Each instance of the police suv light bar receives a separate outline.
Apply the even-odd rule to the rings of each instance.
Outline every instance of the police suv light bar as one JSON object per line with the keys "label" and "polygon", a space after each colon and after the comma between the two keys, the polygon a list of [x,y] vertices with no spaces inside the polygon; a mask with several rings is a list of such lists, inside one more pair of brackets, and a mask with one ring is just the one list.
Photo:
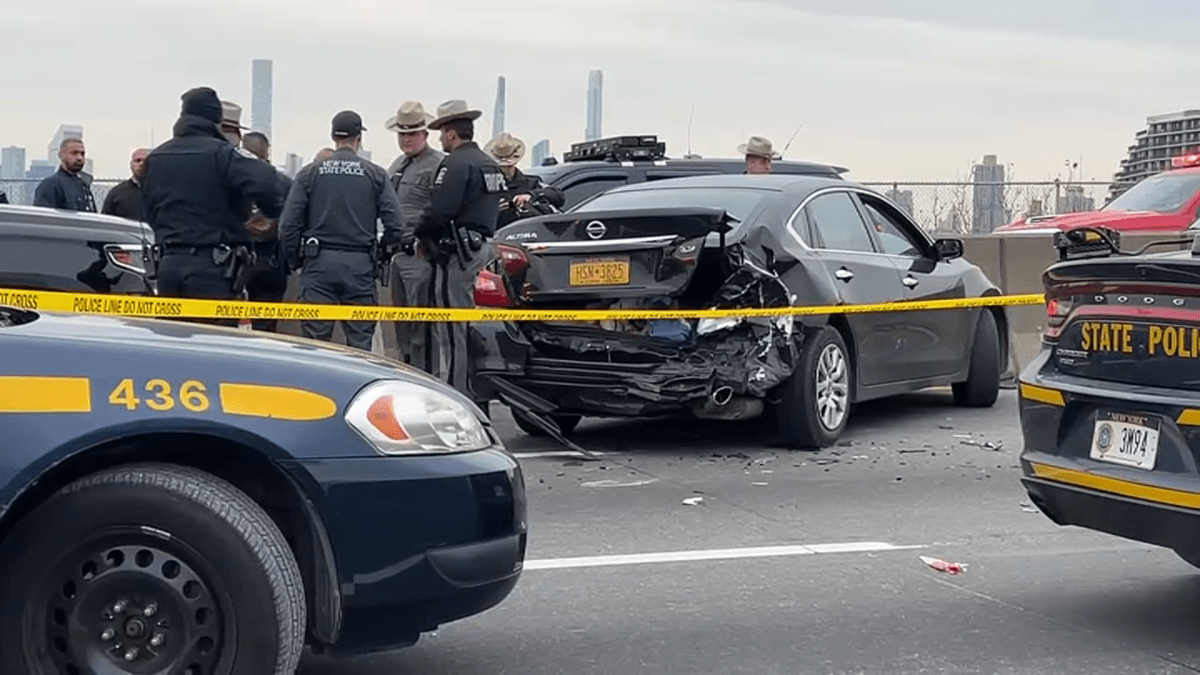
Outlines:
{"label": "police suv light bar", "polygon": [[1200,166],[1200,153],[1191,153],[1183,155],[1177,156],[1171,159],[1172,168],[1184,168]]}
{"label": "police suv light bar", "polygon": [[564,154],[564,162],[573,162],[595,160],[610,161],[655,160],[665,158],[665,143],[659,141],[655,135],[643,136],[620,136],[572,144],[570,151]]}

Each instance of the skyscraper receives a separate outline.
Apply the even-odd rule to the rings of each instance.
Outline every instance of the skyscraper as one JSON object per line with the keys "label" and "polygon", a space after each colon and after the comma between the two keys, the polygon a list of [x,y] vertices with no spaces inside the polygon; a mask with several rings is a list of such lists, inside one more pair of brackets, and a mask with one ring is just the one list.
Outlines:
{"label": "skyscraper", "polygon": [[550,143],[548,139],[544,139],[537,142],[531,149],[531,166],[537,167],[542,165],[545,159],[550,156]]}
{"label": "skyscraper", "polygon": [[493,117],[493,129],[492,138],[496,137],[505,130],[506,100],[506,78],[501,75],[498,79],[496,99]]}
{"label": "skyscraper", "polygon": [[303,166],[303,159],[298,155],[294,153],[288,153],[286,157],[284,170],[285,174],[294,179]]}
{"label": "skyscraper", "polygon": [[272,83],[273,69],[273,60],[259,59],[252,62],[252,73],[251,126],[252,130],[266,135],[269,140],[275,140],[271,137],[272,117],[272,105],[273,87]]}
{"label": "skyscraper", "polygon": [[585,140],[596,140],[600,138],[602,133],[602,105],[603,75],[601,70],[594,70],[589,73],[587,96],[587,124],[585,134]]}
{"label": "skyscraper", "polygon": [[78,125],[60,124],[51,143],[48,145],[47,159],[52,161],[56,166],[58,163],[58,159],[61,143],[67,138],[74,138],[83,139],[83,127]]}
{"label": "skyscraper", "polygon": [[1127,147],[1128,156],[1120,161],[1120,170],[1113,177],[1109,198],[1113,199],[1149,176],[1172,169],[1170,158],[1200,149],[1200,110],[1193,109],[1172,113],[1149,116],[1146,121],[1146,127],[1135,133],[1134,142]]}
{"label": "skyscraper", "polygon": [[1004,186],[1005,176],[1005,167],[999,164],[995,155],[985,155],[981,164],[975,164],[972,171],[973,189],[973,206],[972,229],[974,233],[986,234],[1008,223],[1010,219],[1005,204]]}
{"label": "skyscraper", "polygon": [[0,178],[11,179],[20,179],[25,177],[26,165],[26,152],[24,147],[10,146],[0,150]]}

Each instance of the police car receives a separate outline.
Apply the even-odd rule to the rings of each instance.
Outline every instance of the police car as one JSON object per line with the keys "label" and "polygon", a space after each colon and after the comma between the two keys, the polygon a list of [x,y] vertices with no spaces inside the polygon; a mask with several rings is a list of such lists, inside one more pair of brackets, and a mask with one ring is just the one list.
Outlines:
{"label": "police car", "polygon": [[0,308],[0,651],[4,671],[29,675],[83,673],[291,674],[305,645],[336,656],[411,646],[421,633],[501,603],[518,582],[526,547],[525,493],[521,470],[475,404],[436,380],[363,352],[297,339],[170,321],[56,314],[17,309],[38,304],[29,297]]}
{"label": "police car", "polygon": [[1086,227],[1055,236],[1061,259],[1045,272],[1048,324],[1042,351],[1021,374],[1020,412],[1025,444],[1021,459],[1024,485],[1034,503],[1056,524],[1078,526],[1173,549],[1185,560],[1200,567],[1200,387],[1200,238],[1164,239],[1150,245],[1157,250],[1122,252],[1117,231]]}

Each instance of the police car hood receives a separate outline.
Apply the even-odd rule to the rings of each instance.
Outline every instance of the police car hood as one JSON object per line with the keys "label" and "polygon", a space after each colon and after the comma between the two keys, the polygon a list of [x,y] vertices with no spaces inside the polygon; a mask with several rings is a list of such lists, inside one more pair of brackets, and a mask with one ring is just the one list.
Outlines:
{"label": "police car hood", "polygon": [[39,312],[35,321],[5,327],[0,321],[0,352],[7,338],[35,340],[39,353],[68,364],[75,370],[104,371],[132,361],[170,377],[193,378],[201,375],[226,381],[259,382],[324,389],[328,393],[349,398],[367,383],[381,379],[397,379],[424,384],[459,399],[467,400],[448,385],[412,367],[359,350],[301,338],[177,321]]}

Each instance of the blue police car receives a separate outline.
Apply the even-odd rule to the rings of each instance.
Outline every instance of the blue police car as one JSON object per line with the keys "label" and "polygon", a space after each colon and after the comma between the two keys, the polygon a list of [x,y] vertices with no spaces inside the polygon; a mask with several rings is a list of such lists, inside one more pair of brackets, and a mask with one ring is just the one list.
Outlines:
{"label": "blue police car", "polygon": [[0,648],[4,671],[30,674],[143,673],[263,675],[294,673],[304,645],[337,656],[413,645],[421,633],[491,608],[511,593],[523,568],[527,537],[523,474],[478,408],[447,385],[369,354],[303,340],[178,322],[37,312],[36,297],[11,294],[0,302]]}

